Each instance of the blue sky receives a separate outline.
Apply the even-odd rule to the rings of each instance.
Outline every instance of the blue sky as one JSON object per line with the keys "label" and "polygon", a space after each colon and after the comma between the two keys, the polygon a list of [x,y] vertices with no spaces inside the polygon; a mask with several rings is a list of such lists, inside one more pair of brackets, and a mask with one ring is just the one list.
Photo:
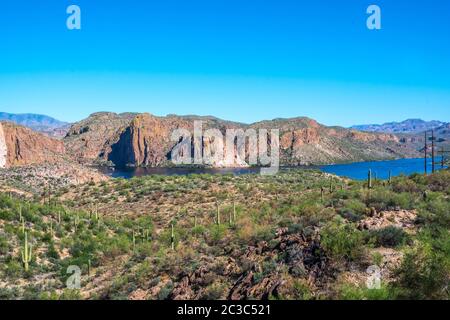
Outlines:
{"label": "blue sky", "polygon": [[[231,120],[249,122],[280,117],[308,116],[328,125],[343,125],[396,121],[412,118],[450,120],[450,2],[446,0],[391,1],[379,0],[310,0],[146,0],[52,0],[30,1],[16,0],[1,3],[0,11],[0,111],[20,113],[30,112],[47,114],[66,121],[76,121],[98,111],[131,112],[149,112],[157,115],[176,114],[208,114]],[[382,12],[382,30],[372,32],[366,28],[366,8],[371,4],[380,5]],[[79,5],[82,13],[82,29],[71,31],[66,28],[66,8],[73,3]]]}

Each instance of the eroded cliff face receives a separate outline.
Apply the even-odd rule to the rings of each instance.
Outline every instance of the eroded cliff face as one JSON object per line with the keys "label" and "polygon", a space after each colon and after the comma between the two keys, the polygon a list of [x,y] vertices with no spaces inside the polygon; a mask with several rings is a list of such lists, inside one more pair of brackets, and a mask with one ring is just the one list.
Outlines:
{"label": "eroded cliff face", "polygon": [[[204,134],[209,129],[215,129],[225,138],[227,129],[254,130],[259,134],[261,129],[278,129],[280,134],[280,165],[297,165],[320,164],[350,161],[376,160],[418,155],[416,151],[405,146],[396,135],[390,134],[360,132],[337,127],[326,127],[311,119],[305,118],[279,119],[261,122],[249,125],[225,121],[213,117],[179,116],[156,117],[150,114],[127,114],[127,116],[103,113],[94,115],[71,128],[65,140],[69,150],[82,159],[110,161],[117,166],[162,166],[171,164],[172,149],[181,141],[172,141],[171,136],[174,129],[182,129],[194,135],[194,121],[202,121],[202,136],[196,139],[192,136],[186,147],[180,149],[176,156],[181,157],[187,154],[194,156],[194,150],[198,150],[201,156],[210,155],[212,159],[211,166],[218,167],[240,167],[248,165],[243,161],[249,158],[249,141],[244,146],[245,159],[236,156],[237,145],[234,147],[235,153],[234,157],[227,155],[226,140],[220,150],[216,150],[215,138]],[[222,158],[215,158],[215,154],[223,154]]]}
{"label": "eroded cliff face", "polygon": [[69,153],[75,158],[80,161],[87,161],[106,160],[111,150],[111,146],[118,141],[122,133],[131,123],[136,115],[131,113],[117,114],[109,112],[100,112],[91,115],[90,117],[72,125],[64,139],[64,142]]}
{"label": "eroded cliff face", "polygon": [[163,121],[149,114],[142,114],[135,117],[127,128],[124,129],[117,142],[111,146],[111,151],[108,155],[108,160],[119,166],[133,165],[134,166],[158,166],[167,160],[167,155],[170,150],[170,127]]}
{"label": "eroded cliff face", "polygon": [[63,142],[33,131],[27,128],[23,127],[7,122],[0,122],[0,168],[37,164],[47,162],[56,162],[64,155],[65,151]]}

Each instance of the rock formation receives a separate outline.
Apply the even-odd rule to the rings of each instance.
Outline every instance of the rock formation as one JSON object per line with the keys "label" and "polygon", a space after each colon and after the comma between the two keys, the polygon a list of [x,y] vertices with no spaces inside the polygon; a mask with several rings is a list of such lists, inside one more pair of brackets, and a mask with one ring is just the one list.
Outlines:
{"label": "rock formation", "polygon": [[65,150],[63,142],[46,136],[42,134],[35,132],[30,129],[8,122],[0,122],[0,168],[19,166],[49,162],[54,162],[61,158],[65,152]]}
{"label": "rock formation", "polygon": [[[210,165],[218,167],[238,167],[246,165],[242,158],[228,155],[225,140],[223,150],[215,150],[214,138],[205,134],[206,129],[214,129],[225,138],[227,129],[254,130],[259,133],[261,129],[278,129],[280,142],[280,165],[303,165],[386,159],[420,156],[415,150],[402,143],[398,137],[393,134],[360,132],[339,127],[326,127],[311,119],[305,118],[278,119],[256,123],[250,125],[226,121],[211,117],[185,116],[175,116],[159,117],[148,114],[129,114],[97,113],[72,126],[64,140],[70,153],[77,158],[85,161],[108,162],[118,166],[161,166],[170,165],[172,149],[181,141],[173,141],[171,136],[174,129],[182,129],[191,134],[191,140],[185,139],[186,145],[182,152],[193,156],[196,149],[201,156],[208,155],[223,154],[222,159],[215,159]],[[198,139],[194,139],[194,121],[202,121],[202,135]],[[249,141],[244,146],[246,160],[249,156]],[[238,147],[234,146],[235,154]]]}

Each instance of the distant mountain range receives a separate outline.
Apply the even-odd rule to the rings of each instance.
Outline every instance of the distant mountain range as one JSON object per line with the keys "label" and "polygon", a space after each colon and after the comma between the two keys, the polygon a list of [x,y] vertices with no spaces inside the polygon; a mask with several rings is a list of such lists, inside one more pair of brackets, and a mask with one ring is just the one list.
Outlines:
{"label": "distant mountain range", "polygon": [[[170,155],[176,143],[171,140],[171,132],[175,129],[185,129],[192,133],[194,120],[203,120],[203,131],[211,128],[218,129],[223,133],[228,129],[280,129],[280,164],[285,165],[303,165],[390,159],[406,157],[420,157],[424,142],[423,131],[435,128],[437,150],[450,147],[450,124],[439,121],[427,121],[412,119],[398,123],[394,122],[380,125],[355,126],[349,129],[340,127],[330,127],[319,124],[315,120],[303,117],[269,120],[251,124],[244,124],[211,117],[169,115],[161,118],[150,114],[129,113],[117,114],[109,112],[98,112],[85,119],[73,124],[66,123],[44,115],[0,113],[0,120],[12,122],[63,141],[44,141],[49,150],[60,150],[59,142],[63,142],[65,151],[61,152],[64,156],[88,163],[109,163],[118,166],[163,166],[170,165]],[[3,124],[4,135],[20,136],[23,141],[20,146],[29,150],[40,141],[39,134],[34,135],[30,132],[20,130]],[[25,164],[35,161],[31,153],[27,159],[23,158],[16,146],[7,146],[8,154],[14,155],[13,148],[17,149],[17,159],[8,159],[7,164],[21,163]],[[197,147],[209,154],[212,143],[208,137],[203,137],[203,142]],[[214,163],[213,166],[240,166],[237,159],[231,159],[230,163]],[[44,155],[38,159],[45,159]]]}
{"label": "distant mountain range", "polygon": [[14,114],[10,113],[0,112],[0,121],[8,121],[22,126],[27,127],[35,131],[40,132],[52,137],[59,138],[64,137],[70,127],[70,123],[63,122],[48,116],[44,115],[26,113],[28,114]]}
{"label": "distant mountain range", "polygon": [[361,131],[373,132],[394,133],[418,133],[423,132],[427,130],[436,129],[447,124],[444,122],[434,120],[432,121],[426,121],[419,119],[408,119],[401,122],[392,122],[381,124],[355,125],[350,128]]}

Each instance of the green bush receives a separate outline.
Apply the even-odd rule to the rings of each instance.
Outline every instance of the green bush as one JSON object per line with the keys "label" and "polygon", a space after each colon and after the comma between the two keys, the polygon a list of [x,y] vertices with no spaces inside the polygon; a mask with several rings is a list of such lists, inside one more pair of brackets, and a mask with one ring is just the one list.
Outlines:
{"label": "green bush", "polygon": [[344,300],[390,300],[395,299],[397,295],[396,291],[391,288],[387,286],[383,285],[378,289],[370,289],[366,287],[362,286],[356,286],[348,284],[345,284],[340,287],[338,291],[339,299]]}
{"label": "green bush", "polygon": [[362,202],[356,199],[350,199],[352,200],[347,200],[343,203],[343,207],[342,207],[338,209],[338,213],[343,217],[353,222],[355,222],[361,220],[365,214],[367,209],[366,205]]}
{"label": "green bush", "polygon": [[396,278],[395,285],[401,292],[401,297],[409,299],[449,299],[450,295],[448,289],[450,282],[450,239],[447,229],[441,236],[437,238],[428,234],[418,243],[411,249],[406,252],[401,265],[394,273]]}
{"label": "green bush", "polygon": [[409,237],[407,233],[403,229],[393,226],[389,226],[379,230],[375,230],[370,232],[370,237],[374,238],[376,246],[391,247],[396,247],[404,243]]}
{"label": "green bush", "polygon": [[363,247],[363,234],[351,224],[345,223],[340,219],[336,219],[324,227],[321,231],[321,244],[328,254],[335,258],[340,259],[354,260],[361,256]]}

